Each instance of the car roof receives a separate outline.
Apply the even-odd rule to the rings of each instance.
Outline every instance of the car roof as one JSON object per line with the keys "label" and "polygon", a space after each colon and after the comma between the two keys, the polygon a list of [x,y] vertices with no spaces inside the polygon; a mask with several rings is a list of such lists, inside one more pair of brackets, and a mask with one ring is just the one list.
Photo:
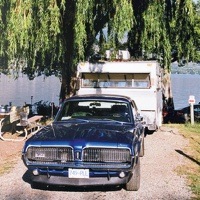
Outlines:
{"label": "car roof", "polygon": [[90,99],[106,99],[110,100],[125,101],[131,102],[132,100],[131,98],[123,95],[119,95],[105,94],[87,94],[85,95],[75,95],[66,99],[66,101],[71,100]]}
{"label": "car roof", "polygon": [[[181,110],[190,109],[190,106],[185,107],[177,110]],[[200,107],[200,104],[194,104],[193,106],[196,108]]]}

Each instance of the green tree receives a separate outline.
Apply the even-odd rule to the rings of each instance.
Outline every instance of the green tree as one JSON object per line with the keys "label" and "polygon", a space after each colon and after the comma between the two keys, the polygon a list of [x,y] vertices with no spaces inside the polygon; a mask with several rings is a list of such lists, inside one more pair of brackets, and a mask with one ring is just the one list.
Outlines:
{"label": "green tree", "polygon": [[154,53],[161,62],[164,68],[170,71],[171,60],[176,60],[180,61],[183,57],[188,61],[194,59],[195,49],[195,38],[196,38],[194,29],[195,25],[194,20],[195,16],[194,7],[192,0],[162,0],[158,1],[146,0],[142,3],[138,0],[133,0],[133,7],[135,15],[136,22],[129,33],[129,49],[132,55],[136,57],[145,54],[148,58],[148,55]]}
{"label": "green tree", "polygon": [[66,95],[70,93],[70,83],[74,69],[74,65],[77,61],[85,59],[88,55],[98,33],[104,28],[106,23],[109,30],[109,39],[113,41],[116,34],[119,38],[123,37],[124,32],[128,31],[131,27],[133,23],[133,15],[131,3],[129,0],[56,0],[0,0],[0,51],[1,57],[9,61],[7,67],[1,70],[7,71],[12,70],[25,72],[31,80],[36,76],[43,74],[48,75],[54,74],[61,76],[61,88],[60,97],[63,101]]}
{"label": "green tree", "polygon": [[196,61],[200,62],[200,0],[198,0],[198,2],[194,5],[195,9],[194,27],[195,36],[194,39],[195,41],[195,45],[197,49],[197,54],[195,56],[195,61]]}
{"label": "green tree", "polygon": [[66,96],[70,94],[70,84],[77,62],[88,59],[92,51],[92,48],[99,33],[99,45],[104,48],[107,46],[115,48],[120,45],[120,40],[124,37],[124,33],[128,33],[128,46],[132,56],[138,59],[141,55],[145,55],[147,60],[149,55],[153,53],[160,62],[167,73],[170,73],[170,66],[172,59],[180,60],[183,58],[187,60],[195,58],[195,46],[197,43],[198,29],[194,29],[195,15],[192,0],[98,0],[0,0],[0,55],[6,61],[0,71],[8,72],[11,70],[25,72],[31,80],[36,76],[43,74],[47,76],[53,74],[61,77],[61,87],[60,98],[63,100]]}

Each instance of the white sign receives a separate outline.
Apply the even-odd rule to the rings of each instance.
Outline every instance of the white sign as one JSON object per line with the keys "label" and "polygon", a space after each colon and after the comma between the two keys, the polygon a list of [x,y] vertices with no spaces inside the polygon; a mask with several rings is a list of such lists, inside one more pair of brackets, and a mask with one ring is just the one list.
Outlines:
{"label": "white sign", "polygon": [[195,104],[195,96],[191,95],[189,97],[188,103],[189,101],[189,104]]}

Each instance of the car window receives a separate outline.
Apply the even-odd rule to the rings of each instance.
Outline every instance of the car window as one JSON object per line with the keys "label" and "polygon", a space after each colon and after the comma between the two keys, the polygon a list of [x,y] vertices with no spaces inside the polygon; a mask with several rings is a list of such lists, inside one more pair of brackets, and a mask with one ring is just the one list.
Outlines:
{"label": "car window", "polygon": [[194,107],[194,111],[199,112],[200,112],[200,105],[195,105]]}
{"label": "car window", "polygon": [[103,119],[103,120],[107,119],[112,120],[116,120],[122,122],[131,122],[132,120],[130,109],[130,105],[126,102],[111,101],[95,100],[82,100],[80,101],[70,101],[66,102],[62,108],[60,113],[57,119],[57,121],[62,121],[74,118],[89,119]]}

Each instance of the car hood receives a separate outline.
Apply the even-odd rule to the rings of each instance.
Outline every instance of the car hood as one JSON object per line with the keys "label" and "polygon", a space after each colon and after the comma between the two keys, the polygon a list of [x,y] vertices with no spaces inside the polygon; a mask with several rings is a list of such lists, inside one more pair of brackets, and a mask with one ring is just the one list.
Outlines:
{"label": "car hood", "polygon": [[132,145],[134,134],[133,135],[134,129],[133,125],[120,123],[112,122],[114,123],[108,122],[110,123],[104,122],[81,122],[76,121],[76,123],[64,122],[57,122],[45,127],[39,131],[29,139],[26,142],[26,146],[32,145],[61,146],[66,145],[73,146],[77,148],[82,148],[88,146],[105,146],[123,147],[127,146],[131,147]]}

